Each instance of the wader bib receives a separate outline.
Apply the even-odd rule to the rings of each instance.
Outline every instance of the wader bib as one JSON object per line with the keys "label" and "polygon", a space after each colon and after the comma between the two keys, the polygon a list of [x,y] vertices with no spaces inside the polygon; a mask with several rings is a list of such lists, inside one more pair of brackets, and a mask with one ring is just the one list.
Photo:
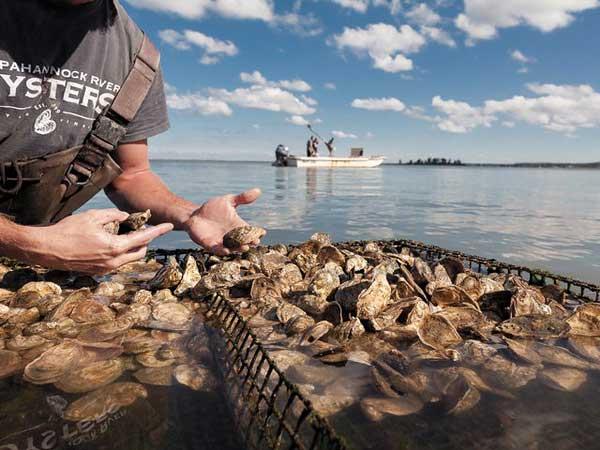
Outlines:
{"label": "wader bib", "polygon": [[111,155],[126,133],[128,124],[132,121],[140,108],[152,85],[159,67],[160,54],[148,38],[144,36],[139,50],[129,73],[109,108],[98,116],[82,145],[32,159],[9,161],[1,161],[1,144],[0,145],[0,214],[23,225],[46,225],[58,221],[71,214],[107,186],[123,172]]}

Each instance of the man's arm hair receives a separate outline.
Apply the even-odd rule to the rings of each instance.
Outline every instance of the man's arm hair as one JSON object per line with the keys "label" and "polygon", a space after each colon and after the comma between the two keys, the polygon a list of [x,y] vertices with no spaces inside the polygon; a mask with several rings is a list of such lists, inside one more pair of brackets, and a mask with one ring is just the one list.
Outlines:
{"label": "man's arm hair", "polygon": [[27,262],[31,262],[32,250],[38,247],[39,243],[38,241],[40,229],[19,225],[8,219],[0,215],[0,255],[22,261]]}

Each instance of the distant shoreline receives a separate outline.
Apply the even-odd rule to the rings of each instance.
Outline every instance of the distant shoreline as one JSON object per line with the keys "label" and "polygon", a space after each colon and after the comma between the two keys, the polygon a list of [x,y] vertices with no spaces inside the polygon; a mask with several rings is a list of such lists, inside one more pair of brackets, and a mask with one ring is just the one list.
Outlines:
{"label": "distant shoreline", "polygon": [[[412,164],[384,163],[383,166],[406,167],[418,168],[421,167],[437,167],[441,168],[448,167],[452,168],[469,167],[509,168],[536,168],[583,169],[600,169],[600,162],[588,163],[563,163],[541,162],[523,162],[521,163],[463,163],[459,165],[425,164]],[[182,162],[189,162],[228,163],[261,164],[271,164],[273,161],[247,160],[223,160],[205,159],[183,158],[151,158],[150,162],[169,162],[173,163]]]}

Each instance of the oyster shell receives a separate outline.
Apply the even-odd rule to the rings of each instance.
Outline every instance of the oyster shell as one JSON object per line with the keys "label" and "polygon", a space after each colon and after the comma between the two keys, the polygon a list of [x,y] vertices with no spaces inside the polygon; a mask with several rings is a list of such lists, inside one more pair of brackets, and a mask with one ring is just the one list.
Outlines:
{"label": "oyster shell", "polygon": [[81,393],[93,391],[109,384],[115,381],[122,375],[124,367],[120,359],[114,359],[110,360],[98,361],[77,370],[68,372],[53,384],[63,392],[72,393]]}
{"label": "oyster shell", "polygon": [[594,337],[600,337],[600,303],[588,303],[579,307],[572,316],[567,319],[567,322],[571,328],[570,335]]}
{"label": "oyster shell", "polygon": [[69,317],[78,323],[95,324],[108,322],[114,320],[115,314],[109,307],[102,304],[95,300],[83,300],[74,305]]}
{"label": "oyster shell", "polygon": [[379,272],[375,277],[367,289],[361,292],[358,297],[356,305],[356,315],[359,319],[370,320],[376,317],[385,309],[389,302],[391,297],[391,288],[384,273]]}
{"label": "oyster shell", "polygon": [[338,275],[331,271],[326,269],[322,269],[315,274],[311,281],[308,289],[310,293],[322,298],[326,299],[330,297],[340,285],[340,281]]}
{"label": "oyster shell", "polygon": [[260,227],[248,226],[243,226],[234,229],[225,234],[223,238],[223,242],[224,246],[230,249],[238,249],[246,245],[250,245],[259,242],[261,238],[266,235],[266,230]]}
{"label": "oyster shell", "polygon": [[540,372],[539,377],[540,381],[547,386],[557,390],[571,392],[575,391],[581,387],[587,380],[587,374],[583,371],[577,369],[562,367],[554,367],[552,368],[547,368]]}
{"label": "oyster shell", "polygon": [[0,380],[8,377],[18,372],[21,368],[21,358],[17,352],[8,350],[0,350]]}
{"label": "oyster shell", "polygon": [[94,292],[96,295],[109,297],[113,296],[117,296],[123,294],[125,290],[125,286],[121,283],[113,281],[104,281],[99,283]]}
{"label": "oyster shell", "polygon": [[417,333],[421,342],[427,346],[439,351],[442,351],[451,346],[456,345],[462,342],[462,339],[450,321],[444,317],[436,314],[431,315],[426,315],[418,325],[417,328]]}
{"label": "oyster shell", "polygon": [[84,355],[82,346],[74,342],[66,341],[47,350],[27,365],[24,370],[24,379],[34,384],[47,384],[56,382],[63,376],[77,367]]}
{"label": "oyster shell", "polygon": [[144,368],[134,372],[133,376],[140,382],[144,384],[154,385],[161,386],[168,386],[172,385],[172,378],[174,370],[172,366],[168,366],[164,367]]}
{"label": "oyster shell", "polygon": [[152,290],[163,289],[168,289],[176,287],[181,282],[183,275],[180,270],[179,265],[174,256],[170,256],[162,267],[148,283],[148,287]]}
{"label": "oyster shell", "polygon": [[174,325],[175,327],[188,325],[191,320],[192,315],[190,310],[182,304],[169,302],[170,303],[163,303],[156,306],[153,309],[152,315],[156,320]]}
{"label": "oyster shell", "polygon": [[446,387],[444,402],[447,410],[447,414],[454,415],[461,414],[473,408],[479,403],[481,396],[478,390],[463,376],[459,376]]}
{"label": "oyster shell", "polygon": [[128,218],[121,222],[119,228],[118,233],[123,234],[130,233],[141,229],[149,221],[152,216],[149,209],[143,212],[139,212],[130,214]]}
{"label": "oyster shell", "polygon": [[209,369],[195,365],[195,366],[184,364],[176,367],[173,374],[178,383],[186,386],[195,391],[214,391],[218,385],[218,381],[213,372]]}
{"label": "oyster shell", "polygon": [[17,351],[18,352],[28,350],[32,348],[40,346],[48,342],[48,340],[43,337],[38,335],[26,336],[17,335],[11,339],[7,340],[5,343],[7,350]]}
{"label": "oyster shell", "polygon": [[109,412],[114,411],[132,404],[139,398],[147,398],[147,391],[143,386],[137,383],[127,382],[114,383],[94,391],[80,398],[69,405],[66,409],[64,415],[64,419],[71,421],[80,421],[85,420],[92,421],[104,416]]}
{"label": "oyster shell", "polygon": [[365,328],[361,322],[358,318],[351,318],[351,319],[340,324],[335,327],[331,332],[331,336],[338,341],[342,343],[348,341],[365,333]]}
{"label": "oyster shell", "polygon": [[531,337],[541,339],[545,339],[561,337],[567,334],[570,329],[569,323],[563,320],[557,319],[551,316],[541,315],[530,315],[526,316],[519,316],[505,321],[499,324],[496,328],[504,334],[516,337]]}
{"label": "oyster shell", "polygon": [[360,401],[360,407],[364,415],[370,420],[374,422],[381,421],[386,415],[399,416],[405,416],[417,413],[423,408],[424,404],[417,395],[408,394],[398,398],[366,398]]}
{"label": "oyster shell", "polygon": [[201,277],[196,260],[192,255],[188,255],[184,262],[184,270],[183,275],[181,281],[177,287],[174,292],[175,295],[180,296],[184,295],[194,287],[200,281]]}
{"label": "oyster shell", "polygon": [[331,245],[324,245],[319,251],[317,255],[317,262],[322,265],[324,265],[329,262],[332,262],[343,267],[345,264],[346,257],[342,252],[335,247]]}

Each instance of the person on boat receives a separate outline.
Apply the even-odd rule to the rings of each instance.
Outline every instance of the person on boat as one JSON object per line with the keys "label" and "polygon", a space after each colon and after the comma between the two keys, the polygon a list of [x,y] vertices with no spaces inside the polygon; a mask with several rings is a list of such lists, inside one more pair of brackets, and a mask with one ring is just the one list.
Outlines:
{"label": "person on boat", "polygon": [[[210,199],[201,205],[176,196],[151,169],[148,157],[148,139],[169,129],[163,80],[157,50],[128,15],[118,0],[1,0],[0,9],[3,25],[0,31],[0,112],[0,255],[51,268],[92,273],[105,273],[127,263],[143,258],[151,241],[173,229],[186,231],[193,241],[215,253],[224,254],[229,252],[223,245],[223,235],[232,229],[247,224],[237,214],[236,207],[254,202],[260,195],[259,189]],[[102,225],[127,218],[128,212],[150,209],[154,226],[125,236],[115,236],[105,232]],[[72,214],[101,189],[119,209],[94,210]]]}
{"label": "person on boat", "polygon": [[279,144],[276,149],[276,164],[280,166],[286,166],[287,164],[287,159],[289,156],[289,151],[288,147],[284,146],[283,144]]}
{"label": "person on boat", "polygon": [[313,155],[313,147],[312,136],[307,140],[306,147],[306,153],[307,157],[312,157]]}
{"label": "person on boat", "polygon": [[329,157],[333,157],[334,148],[333,145],[334,138],[331,138],[329,141],[325,142],[325,144],[329,152]]}
{"label": "person on boat", "polygon": [[312,149],[311,156],[313,157],[317,157],[319,156],[318,151],[318,140],[315,136],[311,136],[312,143],[311,147]]}

